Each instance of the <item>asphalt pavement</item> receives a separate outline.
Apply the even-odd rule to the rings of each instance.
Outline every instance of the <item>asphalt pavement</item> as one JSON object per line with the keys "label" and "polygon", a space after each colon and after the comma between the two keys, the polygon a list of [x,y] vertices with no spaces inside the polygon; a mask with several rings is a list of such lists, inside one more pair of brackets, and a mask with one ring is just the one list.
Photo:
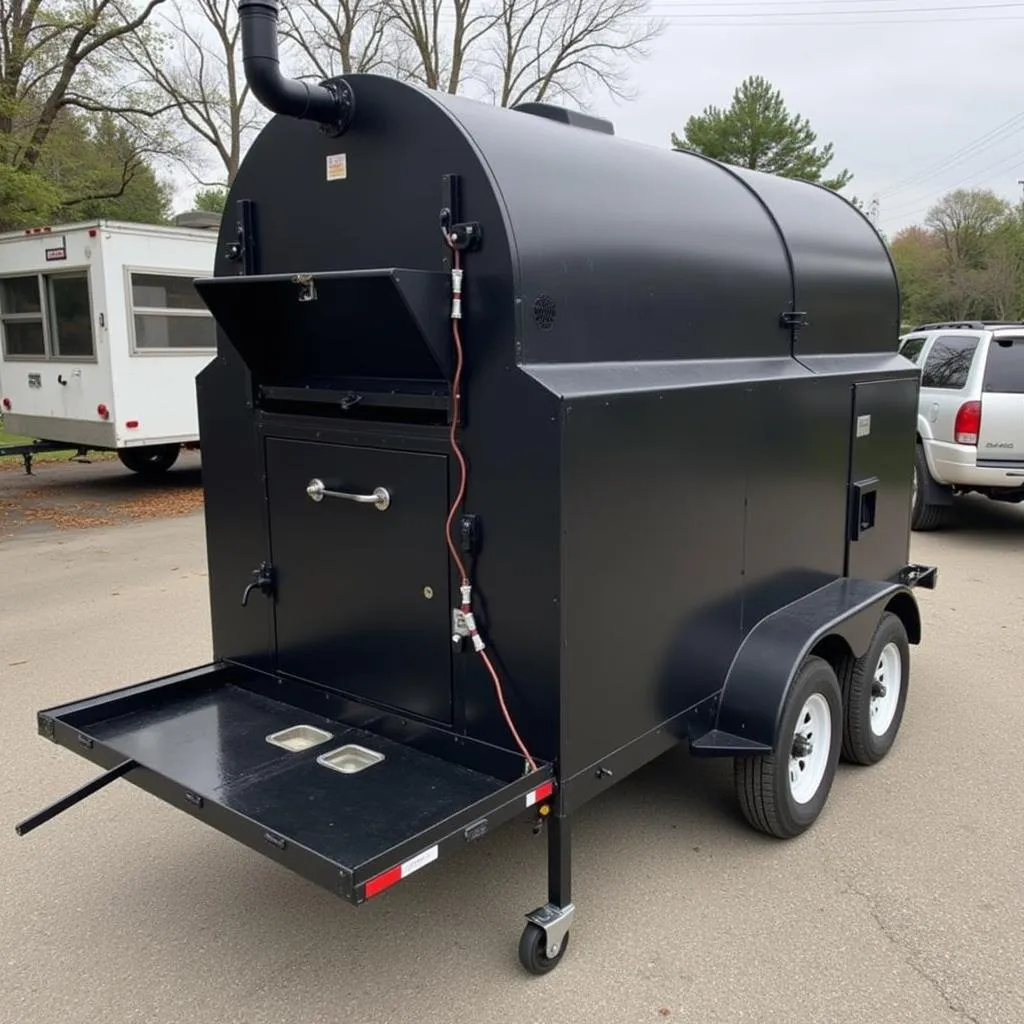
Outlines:
{"label": "asphalt pavement", "polygon": [[6,748],[0,779],[0,1018],[1,1024],[385,1024],[513,1024],[613,1024],[652,1021],[770,1024],[1013,1024],[1024,1021],[1024,687],[1024,510],[970,501],[956,531],[913,537],[913,558],[940,565],[940,589],[921,595],[926,642],[914,651],[910,700],[900,738],[888,759],[870,769],[842,766],[825,813],[811,832],[784,844],[757,835],[741,822],[732,797],[731,765],[671,753],[612,788],[578,815],[574,836],[576,923],[563,965],[544,979],[524,974],[514,954],[525,912],[543,901],[544,842],[516,824],[419,873],[357,909],[122,781],[114,784],[26,837],[15,837],[14,823],[94,776],[95,768],[35,734],[35,710],[201,663],[211,654],[202,517],[156,517],[111,527],[20,532],[0,542],[0,715]]}

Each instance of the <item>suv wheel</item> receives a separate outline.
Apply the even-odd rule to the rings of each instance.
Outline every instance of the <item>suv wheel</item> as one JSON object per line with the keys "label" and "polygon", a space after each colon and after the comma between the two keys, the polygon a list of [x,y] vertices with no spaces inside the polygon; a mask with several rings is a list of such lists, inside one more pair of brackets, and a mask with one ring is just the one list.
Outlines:
{"label": "suv wheel", "polygon": [[922,446],[919,442],[916,446],[912,490],[911,529],[917,531],[933,530],[943,525],[947,520],[949,506],[941,505],[927,504],[925,499],[928,492],[928,485],[937,486],[930,475]]}

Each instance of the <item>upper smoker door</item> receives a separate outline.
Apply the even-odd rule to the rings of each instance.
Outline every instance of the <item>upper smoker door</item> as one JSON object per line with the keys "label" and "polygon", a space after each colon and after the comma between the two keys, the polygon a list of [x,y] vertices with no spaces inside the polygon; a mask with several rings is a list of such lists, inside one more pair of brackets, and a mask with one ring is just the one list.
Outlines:
{"label": "upper smoker door", "polygon": [[[449,572],[444,526],[448,505],[446,456],[268,438],[266,445],[272,555],[276,576],[277,667],[281,671],[381,706],[451,725],[452,707]],[[371,496],[378,487],[387,491],[386,507],[336,496],[340,494]]]}

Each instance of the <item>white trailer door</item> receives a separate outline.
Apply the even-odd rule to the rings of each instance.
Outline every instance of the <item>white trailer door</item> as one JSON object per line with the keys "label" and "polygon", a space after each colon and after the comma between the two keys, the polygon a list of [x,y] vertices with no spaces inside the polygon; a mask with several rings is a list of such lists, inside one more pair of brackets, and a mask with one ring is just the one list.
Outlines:
{"label": "white trailer door", "polygon": [[59,440],[79,440],[68,434],[71,424],[85,422],[93,426],[106,425],[97,407],[112,404],[108,366],[98,359],[91,296],[89,267],[50,273],[31,273],[0,278],[0,318],[3,334],[3,391],[11,406],[7,415],[11,429]]}

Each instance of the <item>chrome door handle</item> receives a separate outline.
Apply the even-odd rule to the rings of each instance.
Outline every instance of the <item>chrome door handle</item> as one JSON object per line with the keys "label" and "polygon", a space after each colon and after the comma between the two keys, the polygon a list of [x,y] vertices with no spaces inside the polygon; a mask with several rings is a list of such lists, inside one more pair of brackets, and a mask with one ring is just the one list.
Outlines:
{"label": "chrome door handle", "polygon": [[324,497],[336,498],[363,504],[372,504],[377,510],[384,511],[389,507],[391,498],[389,491],[383,487],[377,487],[371,494],[358,494],[329,490],[321,479],[313,478],[306,487],[306,492],[310,499],[316,502],[322,501]]}

